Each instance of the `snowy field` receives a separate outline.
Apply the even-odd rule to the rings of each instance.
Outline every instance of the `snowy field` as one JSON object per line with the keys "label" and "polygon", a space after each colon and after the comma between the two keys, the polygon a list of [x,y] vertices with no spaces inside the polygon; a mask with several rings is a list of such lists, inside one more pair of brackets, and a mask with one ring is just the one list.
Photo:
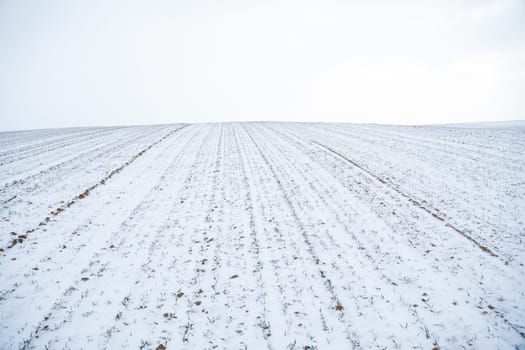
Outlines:
{"label": "snowy field", "polygon": [[525,122],[491,127],[475,125],[409,127],[342,124],[236,123],[44,130],[0,133],[0,349],[384,349],[525,349]]}

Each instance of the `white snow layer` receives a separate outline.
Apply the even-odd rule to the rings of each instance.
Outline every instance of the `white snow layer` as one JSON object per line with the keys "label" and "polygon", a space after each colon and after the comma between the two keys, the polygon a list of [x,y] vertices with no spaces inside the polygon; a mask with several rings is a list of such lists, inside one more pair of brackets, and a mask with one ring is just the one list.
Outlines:
{"label": "white snow layer", "polygon": [[0,133],[0,348],[5,349],[382,349],[525,349],[525,128],[515,124],[479,127],[464,126],[414,127],[343,124],[229,123],[24,131]]}

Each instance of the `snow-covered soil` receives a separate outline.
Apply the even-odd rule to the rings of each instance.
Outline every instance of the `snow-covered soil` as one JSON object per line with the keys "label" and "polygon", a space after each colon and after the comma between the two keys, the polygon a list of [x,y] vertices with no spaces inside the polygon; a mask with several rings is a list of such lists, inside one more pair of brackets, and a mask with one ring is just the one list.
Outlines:
{"label": "snow-covered soil", "polygon": [[53,349],[351,349],[392,348],[407,349],[525,349],[525,124],[478,128],[446,126],[413,127],[339,124],[230,123],[109,128],[88,128],[0,133],[0,349]]}

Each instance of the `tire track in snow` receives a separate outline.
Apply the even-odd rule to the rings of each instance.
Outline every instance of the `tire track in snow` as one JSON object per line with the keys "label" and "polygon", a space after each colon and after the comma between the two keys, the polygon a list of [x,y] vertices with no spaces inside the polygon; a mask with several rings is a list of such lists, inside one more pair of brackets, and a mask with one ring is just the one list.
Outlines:
{"label": "tire track in snow", "polygon": [[[113,170],[99,181],[85,190],[81,193],[72,199],[67,204],[58,207],[49,213],[47,217],[42,220],[38,225],[30,229],[26,230],[24,234],[19,234],[14,231],[10,233],[12,236],[16,236],[7,247],[9,249],[15,246],[15,245],[23,243],[25,239],[27,239],[28,235],[39,229],[39,227],[46,226],[50,221],[52,216],[57,216],[81,200],[89,196],[90,192],[103,185],[113,177],[127,167],[137,159],[152,148],[178,131],[188,126],[188,123],[186,125],[171,131],[156,141],[152,143],[133,156],[126,162]],[[4,251],[4,249],[0,247],[0,252]]]}
{"label": "tire track in snow", "polygon": [[75,146],[83,144],[81,143],[89,142],[100,137],[104,137],[106,135],[118,129],[101,129],[97,130],[88,131],[80,135],[76,134],[69,134],[65,136],[65,140],[48,140],[47,142],[43,142],[41,146],[25,146],[25,149],[13,149],[0,153],[0,167],[16,162],[36,157],[40,158],[43,154],[55,151],[72,145]]}
{"label": "tire track in snow", "polygon": [[[520,154],[518,144],[515,139],[501,141],[508,150],[499,154],[504,156],[505,160],[486,155],[481,157],[474,147],[475,158],[483,161],[476,163],[457,155],[453,146],[447,154],[428,149],[424,144],[407,145],[403,140],[393,141],[381,135],[370,135],[368,127],[347,125],[330,125],[316,124],[314,129],[310,124],[300,129],[302,137],[316,140],[346,155],[353,154],[352,159],[396,186],[424,205],[434,207],[438,213],[453,225],[470,235],[486,247],[494,247],[494,252],[509,262],[513,261],[523,265],[523,249],[519,249],[523,237],[514,233],[519,230],[516,224],[521,216],[518,212],[520,193],[514,191],[520,188],[519,182],[514,184],[507,181],[521,181],[522,176],[516,175],[524,173],[525,165],[523,161],[513,160],[506,156]],[[441,130],[433,128],[404,128],[399,129],[406,134],[426,135],[429,143],[436,144],[449,130]],[[294,126],[279,130],[298,131],[298,127]],[[504,198],[508,200],[502,201],[494,197],[495,192]],[[453,214],[453,218],[448,218],[442,209]],[[376,126],[379,130],[394,128]],[[500,217],[506,217],[512,220],[501,221]],[[501,240],[494,237],[502,237],[506,244],[502,244]],[[509,245],[515,247],[508,252]],[[421,199],[427,199],[428,203]]]}
{"label": "tire track in snow", "polygon": [[[73,240],[86,233],[92,228],[93,224],[101,220],[100,216],[106,213],[106,206],[100,206],[95,212],[91,213],[82,223],[77,225],[72,231],[70,236],[64,231],[63,236],[55,235],[42,237],[45,241],[46,245],[50,250],[43,251],[42,248],[38,251],[26,251],[25,254],[31,253],[32,259],[36,262],[40,262],[40,266],[39,270],[49,271],[49,267],[46,268],[46,264],[51,261],[45,258],[54,255],[58,247],[65,247],[66,243],[69,249],[76,250],[74,255],[70,257],[70,260],[61,260],[66,264],[73,264],[80,259],[81,251],[84,248],[96,238],[91,235],[87,235],[89,241],[75,244]],[[13,275],[3,276],[4,290],[0,290],[0,294],[4,297],[16,291],[21,285],[20,283],[9,287],[6,282],[11,279],[15,279],[17,274],[24,272],[28,276],[31,272],[32,265],[29,266],[24,266],[25,270],[21,270],[22,266],[6,266],[6,270],[11,270]],[[189,145],[191,145],[198,133],[198,131],[190,136],[188,142],[184,144],[179,153],[168,165],[161,175],[157,184],[150,189],[146,196],[151,196],[154,190],[158,190],[162,186],[167,187],[165,181],[165,177],[169,169],[173,167],[175,161],[179,158]],[[143,206],[138,205],[132,210],[134,213],[147,209]],[[178,137],[167,145],[168,148],[180,141]],[[184,131],[182,131],[179,138],[183,137]],[[59,240],[59,238],[66,238],[70,238],[66,240]],[[0,305],[5,301],[0,299]],[[111,219],[105,218],[106,223]],[[161,153],[156,159],[162,157]],[[60,275],[60,270],[55,272]]]}
{"label": "tire track in snow", "polygon": [[[495,319],[500,319],[505,324],[516,332],[522,337],[524,337],[524,333],[521,329],[517,316],[518,315],[513,315],[513,322],[509,318],[509,312],[512,311],[507,308],[507,314],[504,307],[500,309],[492,305],[499,305],[495,295],[488,295],[484,292],[476,296],[479,300],[479,305],[477,306],[482,314],[486,315],[488,311],[482,311],[483,306],[490,310]],[[479,290],[482,291],[481,285],[483,280],[483,276],[480,276],[481,280],[471,281],[472,285],[471,287],[473,291]],[[326,164],[318,163],[318,169],[326,168]],[[500,274],[509,275],[510,272],[505,270],[500,270]],[[302,138],[303,142],[302,146],[305,147],[305,143],[310,142],[310,141]],[[449,269],[449,273],[456,273],[453,268],[447,267]],[[345,212],[344,206],[340,206],[339,212]],[[436,284],[439,285],[447,285],[446,279],[441,283]],[[462,290],[465,284],[463,281],[458,290]],[[332,203],[337,203],[336,199],[332,197]],[[467,304],[471,297],[470,292],[467,299]],[[424,270],[432,270],[431,265]],[[411,255],[405,252],[406,258]],[[290,139],[290,137],[283,135],[284,138]],[[313,157],[311,161],[318,162]],[[495,263],[499,264],[502,262],[498,260]],[[425,288],[425,286],[421,284],[420,288]],[[291,141],[292,143],[296,143],[298,141]],[[437,310],[431,312],[433,313],[438,312]],[[490,302],[486,299],[493,300]],[[327,202],[326,206],[330,206]],[[432,283],[428,284],[432,286]],[[381,246],[382,241],[379,245]]]}
{"label": "tire track in snow", "polygon": [[[390,188],[346,160],[309,141],[310,137],[342,154],[352,154],[356,142],[305,126],[249,123],[244,125],[224,125],[225,135],[198,133],[197,141],[185,144],[195,129],[189,128],[158,146],[105,187],[48,224],[37,236],[10,251],[14,259],[1,261],[0,285],[6,290],[19,283],[18,292],[3,300],[0,292],[0,347],[15,347],[38,325],[39,337],[33,337],[27,348],[83,348],[156,348],[217,348],[270,347],[270,338],[277,348],[351,348],[347,333],[354,334],[359,348],[460,348],[513,348],[523,343],[522,329],[524,275],[516,265],[507,266],[464,238]],[[353,160],[392,185],[402,185],[406,175],[389,168],[396,151],[381,152],[389,143],[380,138],[377,145],[352,156]],[[171,129],[164,129],[112,162],[112,169]],[[449,210],[457,221],[450,221],[484,244],[484,236],[474,235],[457,211]],[[425,154],[425,147],[414,151],[431,164],[439,164],[444,158]],[[503,258],[506,242],[496,234],[495,243],[488,243]],[[327,289],[329,280],[344,310],[334,310],[336,303]],[[425,206],[425,202],[409,187],[400,188]],[[85,188],[102,175],[95,175],[74,188]],[[203,139],[209,139],[201,152],[196,152]],[[414,172],[429,175],[421,165]],[[472,202],[465,202],[464,209],[475,209]],[[372,164],[365,155],[377,153]],[[55,197],[72,197],[76,190]],[[47,321],[43,316],[51,309],[53,313]],[[257,315],[268,321],[258,325]],[[154,185],[164,170],[166,177]],[[53,253],[64,242],[68,247]],[[37,260],[40,271],[31,271]],[[82,235],[69,235],[76,228]],[[102,201],[107,210],[98,210]],[[317,266],[311,248],[319,259]],[[386,177],[395,173],[398,179]],[[235,272],[238,278],[228,279]]]}
{"label": "tire track in snow", "polygon": [[[52,165],[28,175],[23,175],[24,172],[29,172],[33,169],[27,170],[23,170],[13,176],[19,176],[21,172],[23,176],[9,180],[2,180],[4,183],[0,189],[0,193],[4,192],[16,185],[20,186],[28,181],[36,178],[40,181],[41,180],[40,176],[57,170],[69,164],[76,164],[75,161],[80,161],[84,162],[87,160],[81,158],[86,157],[90,162],[93,159],[99,160],[104,156],[111,156],[110,153],[118,149],[122,149],[126,145],[131,144],[144,137],[159,132],[159,129],[149,131],[128,135],[115,139],[111,143],[101,144],[97,143],[94,147],[79,153],[75,153],[72,157],[65,160],[61,159],[58,163]],[[114,137],[119,135],[103,135],[106,137],[112,136]],[[101,150],[100,149],[104,151],[94,154],[93,153]],[[88,157],[89,154],[93,154],[92,156]]]}
{"label": "tire track in snow", "polygon": [[[147,312],[147,310],[156,310],[149,312],[156,313],[151,318],[160,320],[162,316],[167,323],[154,322],[150,334],[156,338],[156,343],[166,346],[172,342],[172,335],[166,328],[172,318],[177,318],[174,313],[168,311],[170,306],[165,306],[166,295],[180,293],[182,289],[187,290],[182,284],[177,286],[169,281],[173,274],[171,270],[174,266],[173,262],[168,268],[168,271],[163,270],[167,258],[172,255],[177,248],[170,245],[166,241],[166,236],[170,237],[170,242],[174,238],[173,225],[177,226],[180,219],[180,212],[186,200],[174,200],[170,205],[169,213],[162,216],[162,221],[155,234],[151,235],[138,232],[135,239],[140,241],[138,250],[144,250],[144,255],[139,258],[135,255],[133,259],[129,258],[133,245],[133,241],[128,243],[127,247],[123,245],[127,239],[127,235],[117,244],[115,249],[119,252],[126,249],[122,254],[123,259],[130,259],[129,267],[134,269],[136,282],[130,286],[124,299],[128,299],[124,309],[118,312],[118,319],[108,330],[114,329],[118,332],[125,330],[131,334],[140,333],[141,324],[125,322],[141,316],[141,312]],[[173,191],[173,196],[182,198],[185,190],[189,188],[195,178],[195,171],[204,164],[202,160],[206,155],[205,149],[209,142],[214,139],[212,127],[203,138],[203,142],[193,152],[185,146],[180,153],[187,157],[191,154],[192,164],[186,168],[187,172],[181,173],[176,183],[179,184],[176,191],[167,183],[162,186],[155,186],[162,190]],[[104,342],[104,347],[112,348],[112,343],[119,340],[110,335]],[[157,283],[159,273],[163,277],[162,286],[159,291],[150,286]],[[126,347],[135,346],[134,339],[124,342]],[[118,266],[110,266],[116,269],[115,274],[119,273]],[[178,234],[179,240],[185,232]],[[161,332],[157,331],[159,327],[164,328]],[[151,199],[152,204],[159,201]],[[136,269],[141,261],[140,270]],[[139,222],[133,226],[139,228]],[[141,247],[148,246],[147,251]],[[160,308],[164,309],[164,317],[162,313]],[[182,254],[176,258],[180,258],[185,254]],[[155,300],[161,304],[154,304]],[[174,175],[167,174],[170,178]],[[110,262],[105,265],[109,266]]]}
{"label": "tire track in snow", "polygon": [[[174,232],[178,226],[183,207],[189,205],[186,197],[179,202],[174,200],[171,204],[168,212],[160,216],[163,221],[155,223],[156,233],[150,234],[152,227],[144,233],[140,228],[144,226],[144,212],[153,210],[160,197],[152,192],[152,197],[141,203],[134,212],[138,216],[132,215],[109,240],[114,243],[112,249],[116,254],[120,254],[120,259],[116,260],[105,255],[102,262],[96,262],[105,273],[99,277],[109,280],[118,278],[123,286],[118,291],[124,309],[112,309],[113,314],[117,314],[114,323],[110,324],[112,319],[104,321],[103,327],[107,327],[104,332],[107,336],[99,343],[100,347],[112,348],[115,341],[125,347],[135,347],[140,345],[134,335],[142,332],[142,324],[134,321],[150,310],[156,314],[151,318],[156,320],[150,329],[151,337],[155,337],[157,342],[166,346],[174,340],[169,325],[177,313],[166,312],[165,324],[161,322],[162,312],[154,302],[158,301],[162,303],[162,308],[166,311],[167,295],[171,295],[181,304],[186,301],[186,297],[180,298],[175,295],[182,290],[188,290],[177,276],[186,270],[172,271],[173,268],[181,268],[178,263],[182,264],[187,251],[179,250],[190,245],[167,245],[175,239],[186,239],[191,238],[187,231],[183,231],[174,236]],[[181,164],[183,170],[178,179],[173,179],[172,169],[165,170],[166,178],[153,187],[156,191],[171,192],[173,196],[183,196],[188,189],[193,189],[194,181],[202,181],[195,171],[205,171],[207,164],[213,162],[213,158],[205,152],[208,144],[215,139],[211,128],[204,137],[200,136],[201,143],[192,148],[182,148],[179,155],[189,158]],[[170,256],[174,256],[176,260],[170,263],[162,278],[163,285],[156,291],[153,286],[158,287],[157,282],[159,271]],[[128,271],[124,275],[119,265],[124,262]],[[118,334],[129,331],[129,336],[124,338]],[[158,327],[164,328],[159,335]],[[115,297],[111,297],[108,301],[115,301]],[[169,241],[164,242],[167,234]],[[90,265],[91,270],[96,268]],[[174,160],[173,165],[178,165]],[[210,158],[203,162],[206,157]]]}
{"label": "tire track in snow", "polygon": [[[200,270],[195,274],[191,274],[191,270],[187,264],[202,260],[198,250],[193,247],[196,238],[193,234],[201,234],[201,230],[191,226],[182,226],[183,212],[192,213],[190,220],[195,219],[195,214],[200,214],[195,209],[198,205],[199,193],[195,189],[202,190],[206,194],[212,191],[211,184],[204,175],[215,162],[214,153],[207,151],[208,147],[217,140],[215,135],[217,127],[211,127],[193,158],[195,159],[184,180],[177,182],[182,184],[177,193],[180,198],[180,202],[174,204],[155,237],[149,239],[150,247],[146,261],[141,267],[141,271],[148,273],[147,279],[155,281],[157,272],[163,265],[163,261],[172,256],[173,260],[169,264],[163,278],[163,286],[160,293],[155,292],[156,299],[148,295],[140,300],[141,304],[133,309],[137,310],[145,306],[149,309],[153,300],[161,300],[164,313],[158,311],[159,318],[164,318],[164,322],[156,322],[152,329],[152,333],[158,333],[157,328],[162,327],[162,336],[157,337],[159,343],[165,346],[180,346],[193,339],[193,322],[189,315],[196,314],[194,307],[195,295],[200,294],[194,288],[201,275]],[[139,282],[130,289],[129,297],[130,303],[126,305],[127,312],[123,312],[121,320],[130,319],[126,315],[135,304],[136,298],[133,293],[145,290],[143,282]],[[141,333],[140,324],[134,324],[129,328],[125,328],[130,334]],[[136,343],[136,339],[125,340],[124,345],[130,347]],[[169,241],[163,244],[161,239],[169,233]],[[172,328],[185,329],[177,334]],[[185,313],[189,316],[186,320],[181,315]],[[173,305],[168,301],[172,300]]]}
{"label": "tire track in snow", "polygon": [[381,177],[373,173],[364,167],[330,147],[329,147],[314,140],[309,140],[313,143],[319,146],[325,150],[343,159],[355,167],[366,173],[377,180],[384,185],[398,193],[415,206],[429,214],[436,219],[444,223],[448,227],[458,233],[471,242],[484,252],[494,257],[499,257],[492,250],[478,242],[478,241],[453,225],[440,215],[436,209],[424,206],[418,201],[414,199],[408,194],[399,189],[398,187],[388,182]]}
{"label": "tire track in snow", "polygon": [[[51,330],[45,325],[52,324],[53,320],[62,317],[54,323],[58,325],[54,331],[61,327],[69,326],[71,317],[75,316],[73,310],[77,311],[81,303],[89,298],[93,291],[88,289],[91,280],[82,281],[80,277],[88,275],[99,280],[104,277],[109,278],[108,282],[98,286],[104,289],[100,295],[104,295],[104,290],[115,283],[116,276],[108,277],[110,264],[115,262],[119,265],[128,258],[135,239],[140,241],[135,252],[135,257],[148,246],[148,251],[151,257],[155,241],[167,228],[171,215],[167,215],[163,222],[159,223],[161,229],[154,235],[145,234],[140,229],[144,213],[158,203],[158,192],[170,185],[168,181],[169,175],[173,168],[177,166],[181,157],[194,156],[183,146],[163,171],[158,181],[150,188],[145,197],[132,211],[106,241],[112,243],[108,253],[106,245],[95,251],[89,259],[83,259],[85,266],[80,272],[79,276],[73,280],[73,284],[64,290],[47,313],[34,328],[29,337],[23,340],[23,348],[30,348],[37,339],[42,342],[47,334],[42,332]],[[140,264],[143,260],[135,259],[126,265],[128,270]],[[121,253],[122,257],[119,261],[112,260],[114,253]],[[65,315],[61,314],[66,308],[68,304],[70,311]],[[192,143],[197,133],[191,137],[187,144]],[[205,141],[194,155],[198,156]],[[128,249],[124,250],[124,243],[129,243]],[[187,167],[184,171],[191,172],[192,167]],[[130,233],[138,230],[133,238]],[[110,304],[105,307],[110,309]],[[65,338],[60,341],[67,341]],[[172,208],[170,214],[174,212]]]}
{"label": "tire track in snow", "polygon": [[[472,153],[484,156],[481,158],[501,158],[503,151],[490,153],[484,152],[481,145],[464,145],[458,142],[444,141],[440,139],[431,139],[420,137],[415,137],[408,133],[404,133],[396,131],[385,131],[379,128],[361,126],[360,130],[348,129],[347,128],[335,129],[329,125],[320,126],[325,134],[342,137],[346,140],[350,139],[355,140],[359,140],[365,145],[374,147],[379,144],[381,148],[386,150],[391,147],[393,143],[400,146],[405,157],[413,157],[415,154],[405,151],[416,149],[424,150],[432,153],[436,155],[439,154],[439,158],[446,158],[451,156],[459,158],[466,164],[480,162],[479,157],[473,156]],[[515,172],[517,170],[508,168],[503,170]],[[513,159],[517,160],[515,155]]]}

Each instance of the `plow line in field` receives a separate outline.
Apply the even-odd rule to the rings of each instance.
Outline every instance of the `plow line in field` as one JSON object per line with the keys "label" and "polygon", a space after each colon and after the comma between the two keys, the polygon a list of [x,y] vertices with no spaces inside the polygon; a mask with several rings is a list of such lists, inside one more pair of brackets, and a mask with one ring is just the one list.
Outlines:
{"label": "plow line in field", "polygon": [[434,218],[445,223],[445,226],[450,228],[462,236],[470,241],[484,252],[485,252],[494,257],[499,257],[489,248],[482,244],[462,230],[461,230],[452,224],[446,221],[446,219],[440,215],[436,209],[426,207],[406,193],[402,191],[397,187],[388,182],[380,176],[375,174],[361,165],[344,155],[330,147],[313,140],[311,142],[342,159],[374,178],[381,183],[398,193],[409,201],[410,203],[429,214]]}
{"label": "plow line in field", "polygon": [[[304,224],[299,217],[288,192],[285,188],[282,181],[278,175],[272,164],[268,159],[265,153],[260,147],[260,145],[244,125],[243,127],[250,140],[252,141],[263,160],[266,166],[270,171],[274,178],[280,191],[286,205],[290,211],[292,217],[298,228],[307,248],[307,252],[318,267],[318,272],[321,279],[334,304],[333,308],[338,314],[338,320],[346,326],[344,319],[344,307],[343,307],[339,297],[333,288],[331,280],[328,278],[322,269],[320,262],[321,260],[317,254],[315,248],[310,239],[309,236],[304,228]],[[347,338],[354,349],[359,347],[359,342],[355,335],[349,329],[345,329]]]}
{"label": "plow line in field", "polygon": [[149,136],[159,131],[155,130],[132,135],[124,142],[119,138],[117,138],[113,141],[102,145],[98,145],[83,152],[75,155],[71,158],[66,159],[43,169],[30,174],[15,174],[18,178],[6,181],[0,189],[0,193],[14,186],[21,185],[31,180],[39,178],[41,176],[51,173],[68,165],[71,164],[75,165],[75,161],[81,160],[85,162],[87,161],[82,158],[88,158],[88,162],[94,159],[99,159],[105,155],[110,155],[113,151],[124,148],[125,145],[131,144],[146,136]]}
{"label": "plow line in field", "polygon": [[141,126],[118,129],[56,130],[0,134],[0,162],[15,160],[0,167],[0,282],[0,349],[80,348],[121,349],[319,349],[522,349],[525,344],[525,245],[525,223],[520,215],[525,209],[525,159],[519,158],[525,145],[525,127],[492,130],[315,123],[233,122]]}
{"label": "plow line in field", "polygon": [[63,212],[79,201],[89,196],[90,192],[102,185],[103,185],[115,175],[120,172],[152,148],[172,135],[177,132],[188,126],[187,124],[181,127],[171,131],[156,141],[152,143],[133,156],[127,161],[118,167],[114,169],[100,180],[69,201],[64,205],[61,206],[50,212],[48,216],[43,220],[36,227],[26,230],[24,234],[19,234],[16,232],[9,233],[13,236],[16,236],[7,247],[9,249],[20,243],[23,243],[25,239],[27,239],[28,234],[32,233],[40,227],[45,226],[50,222],[52,216],[56,216]]}

